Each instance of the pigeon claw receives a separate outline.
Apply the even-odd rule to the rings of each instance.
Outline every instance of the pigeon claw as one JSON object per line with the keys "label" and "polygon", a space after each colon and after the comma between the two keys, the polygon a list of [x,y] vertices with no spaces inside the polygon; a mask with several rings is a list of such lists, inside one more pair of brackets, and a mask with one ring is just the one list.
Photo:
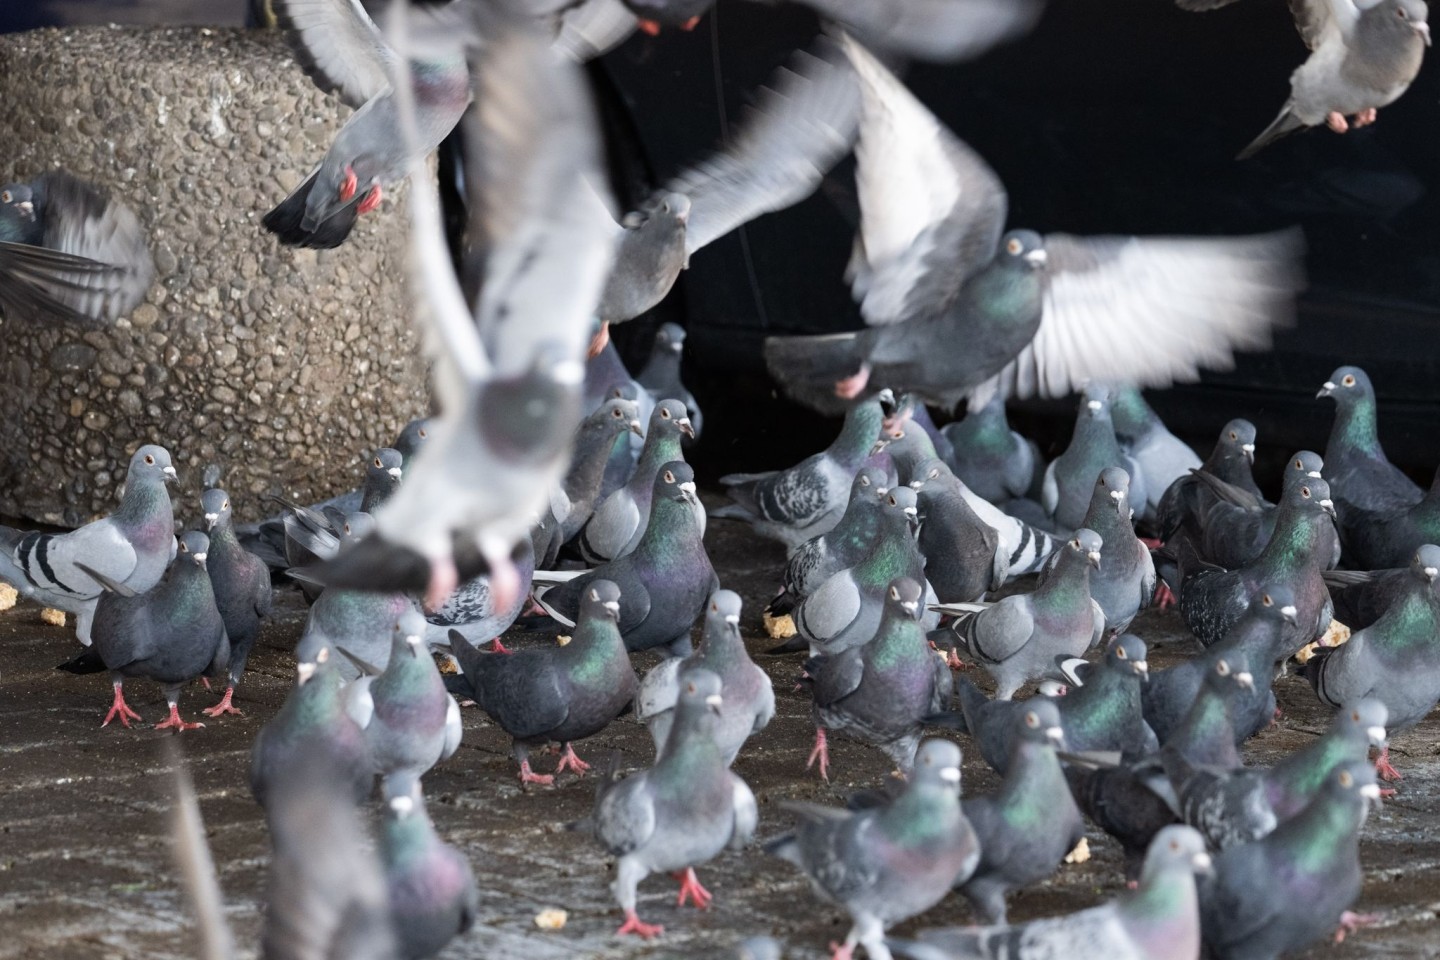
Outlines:
{"label": "pigeon claw", "polygon": [[1332,111],[1326,115],[1326,125],[1333,131],[1340,134],[1346,133],[1349,128],[1349,124],[1344,115],[1337,111]]}
{"label": "pigeon claw", "polygon": [[637,22],[638,29],[650,36],[658,36],[661,31],[661,24],[656,21],[639,18]]}
{"label": "pigeon claw", "polygon": [[173,729],[178,732],[203,728],[205,724],[198,722],[185,722],[180,717],[177,704],[170,704],[170,716],[165,720],[155,725],[153,729]]}
{"label": "pigeon claw", "polygon": [[856,399],[867,386],[871,370],[868,364],[863,364],[858,372],[848,377],[835,381],[834,392],[837,397],[844,399]]}
{"label": "pigeon claw", "polygon": [[1165,609],[1176,606],[1177,600],[1174,594],[1165,582],[1161,581],[1157,583],[1153,598],[1152,605],[1158,609]]}
{"label": "pigeon claw", "polygon": [[337,197],[342,202],[347,202],[354,197],[358,186],[358,179],[351,165],[345,165],[344,174],[337,191]]}
{"label": "pigeon claw", "polygon": [[[458,585],[458,573],[452,556],[432,559],[430,565],[430,576],[425,595],[424,604],[426,611],[437,611]],[[495,595],[492,586],[492,598]]]}
{"label": "pigeon claw", "polygon": [[367,214],[373,211],[380,205],[382,198],[382,188],[376,183],[356,207],[357,214]]}
{"label": "pigeon claw", "polygon": [[688,32],[693,31],[702,18],[699,14],[689,19],[680,25],[680,30]]}
{"label": "pigeon claw", "polygon": [[537,774],[533,772],[527,759],[520,763],[519,779],[522,784],[534,784],[544,786],[552,786],[554,781],[554,775],[549,775]]}
{"label": "pigeon claw", "polygon": [[491,640],[491,651],[493,654],[508,655],[512,655],[513,651],[507,647],[502,643],[501,638],[497,636]]}
{"label": "pigeon claw", "polygon": [[824,728],[817,727],[816,732],[815,744],[807,760],[806,769],[808,770],[818,762],[820,777],[828,782],[828,768],[829,762],[827,736]]}
{"label": "pigeon claw", "polygon": [[1388,782],[1399,782],[1403,780],[1403,775],[1389,762],[1389,749],[1388,745],[1381,750],[1375,762],[1376,773],[1379,778]]}
{"label": "pigeon claw", "polygon": [[575,753],[571,744],[567,742],[555,769],[556,776],[568,769],[574,771],[578,777],[583,777],[585,773],[591,769],[591,765],[580,759]]}
{"label": "pigeon claw", "polygon": [[116,716],[127,730],[130,726],[129,720],[141,721],[142,719],[138,714],[128,707],[123,697],[122,684],[113,684],[114,696],[112,704],[102,723],[102,727],[107,726]]}
{"label": "pigeon claw", "polygon": [[1348,910],[1343,912],[1340,918],[1340,924],[1334,935],[1334,943],[1342,943],[1348,934],[1356,932],[1360,928],[1378,923],[1381,919],[1380,914],[1359,914]]}
{"label": "pigeon claw", "polygon": [[1357,113],[1354,117],[1353,125],[1356,129],[1370,125],[1375,122],[1379,113],[1376,108],[1370,107]]}
{"label": "pigeon claw", "polygon": [[603,351],[610,341],[609,328],[609,321],[602,321],[598,329],[594,334],[587,349],[587,359],[594,359]]}
{"label": "pigeon claw", "polygon": [[832,942],[828,945],[831,952],[831,960],[852,960],[854,948],[854,946],[848,943],[840,943]]}
{"label": "pigeon claw", "polygon": [[684,906],[688,898],[693,899],[694,905],[699,909],[708,909],[714,896],[700,884],[693,867],[673,874],[681,884],[677,899],[677,906]]}
{"label": "pigeon claw", "polygon": [[242,712],[232,704],[234,686],[227,686],[224,696],[218,703],[211,707],[203,709],[202,713],[211,717],[216,717],[226,714],[233,714],[239,716],[243,716]]}
{"label": "pigeon claw", "polygon": [[657,937],[663,933],[665,928],[661,925],[648,924],[641,921],[633,909],[625,913],[625,922],[616,932],[616,936],[621,936],[629,934],[634,934],[646,939],[651,939]]}

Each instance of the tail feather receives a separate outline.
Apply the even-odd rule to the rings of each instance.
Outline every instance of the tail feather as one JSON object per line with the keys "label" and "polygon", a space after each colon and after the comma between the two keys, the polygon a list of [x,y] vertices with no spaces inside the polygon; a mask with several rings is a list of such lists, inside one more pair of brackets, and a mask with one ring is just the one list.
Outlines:
{"label": "tail feather", "polygon": [[1289,134],[1304,128],[1306,124],[1295,115],[1287,103],[1275,120],[1243,150],[1237,155],[1236,160],[1248,159],[1265,147]]}
{"label": "tail feather", "polygon": [[835,394],[835,382],[858,372],[863,362],[858,331],[832,335],[771,337],[765,340],[764,351],[768,371],[785,393],[797,401],[822,413],[833,414],[842,412],[849,403]]}
{"label": "tail feather", "polygon": [[302,226],[310,193],[316,181],[318,170],[262,219],[262,225],[286,245],[322,249],[332,249],[341,245],[348,237],[358,218],[357,208],[359,196],[310,230]]}

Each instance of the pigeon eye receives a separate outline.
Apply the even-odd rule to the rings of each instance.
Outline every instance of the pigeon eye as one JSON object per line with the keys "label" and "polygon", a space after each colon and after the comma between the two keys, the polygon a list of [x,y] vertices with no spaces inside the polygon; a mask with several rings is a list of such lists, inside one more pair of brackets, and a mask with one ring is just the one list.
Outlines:
{"label": "pigeon eye", "polygon": [[383,468],[383,464],[380,458],[376,457],[373,462],[375,467],[379,468]]}
{"label": "pigeon eye", "polygon": [[1349,788],[1353,785],[1353,776],[1348,771],[1342,770],[1339,775],[1339,782],[1342,787]]}
{"label": "pigeon eye", "polygon": [[1294,461],[1294,465],[1295,469],[1300,470],[1304,469],[1304,463],[1298,459]]}
{"label": "pigeon eye", "polygon": [[1216,673],[1221,676],[1228,676],[1231,671],[1227,661],[1221,660],[1216,663]]}
{"label": "pigeon eye", "polygon": [[671,414],[668,409],[662,408],[661,413],[662,418],[668,419],[671,418]]}
{"label": "pigeon eye", "polygon": [[417,436],[421,439],[426,439],[428,436],[428,431],[424,428],[420,428],[417,432]]}
{"label": "pigeon eye", "polygon": [[1070,545],[1076,549],[1082,549],[1082,544],[1078,538],[1071,541]]}
{"label": "pigeon eye", "polygon": [[590,600],[593,602],[598,602],[600,599],[598,592],[598,590],[592,589],[590,592]]}
{"label": "pigeon eye", "polygon": [[1407,19],[1408,15],[1404,8],[1397,8],[1396,12],[1397,16],[1401,19]]}
{"label": "pigeon eye", "polygon": [[146,455],[144,458],[144,463],[148,465],[154,465],[155,461],[154,457],[151,455]]}
{"label": "pigeon eye", "polygon": [[1233,441],[1237,440],[1239,435],[1234,431],[1229,431],[1229,438]]}
{"label": "pigeon eye", "polygon": [[1115,651],[1115,655],[1117,659],[1124,660],[1129,657],[1123,647],[1117,647]]}
{"label": "pigeon eye", "polygon": [[178,548],[180,552],[189,552],[188,546],[182,541]]}
{"label": "pigeon eye", "polygon": [[862,476],[860,480],[861,485],[867,487],[872,484],[869,478]]}
{"label": "pigeon eye", "polygon": [[1273,598],[1267,594],[1263,595],[1261,599],[1264,606],[1269,606],[1273,605]]}
{"label": "pigeon eye", "polygon": [[697,688],[693,682],[687,683],[686,692],[692,694],[696,693]]}
{"label": "pigeon eye", "polygon": [[230,509],[230,501],[227,499],[222,505],[222,510],[226,509]]}
{"label": "pigeon eye", "polygon": [[1023,251],[1023,245],[1020,240],[1016,238],[1012,238],[1007,242],[1006,247],[1007,252],[1013,256],[1019,256]]}
{"label": "pigeon eye", "polygon": [[888,498],[889,504],[893,506],[898,505],[898,502],[893,495]]}
{"label": "pigeon eye", "polygon": [[1303,498],[1310,499],[1312,496],[1311,489],[1307,486],[1301,487],[1301,495]]}
{"label": "pigeon eye", "polygon": [[673,472],[667,470],[664,475],[664,481],[667,483],[675,483],[675,478]]}
{"label": "pigeon eye", "polygon": [[620,418],[623,416],[622,411],[617,408],[617,409],[612,410],[612,418]]}
{"label": "pigeon eye", "polygon": [[1038,716],[1032,712],[1027,712],[1024,719],[1025,725],[1030,729],[1038,728],[1040,721]]}
{"label": "pigeon eye", "polygon": [[1353,722],[1359,723],[1360,717],[1358,711],[1352,711],[1351,717]]}
{"label": "pigeon eye", "polygon": [[11,203],[13,199],[13,195],[9,190],[0,192],[0,202],[7,204]]}
{"label": "pigeon eye", "polygon": [[892,600],[898,601],[900,599],[899,590],[892,586],[889,591],[889,595]]}
{"label": "pigeon eye", "polygon": [[1352,375],[1346,375],[1341,382],[1347,387],[1355,386],[1356,381],[1355,377]]}
{"label": "pigeon eye", "polygon": [[348,535],[351,533],[351,527],[349,523],[346,523],[343,528],[343,532]]}

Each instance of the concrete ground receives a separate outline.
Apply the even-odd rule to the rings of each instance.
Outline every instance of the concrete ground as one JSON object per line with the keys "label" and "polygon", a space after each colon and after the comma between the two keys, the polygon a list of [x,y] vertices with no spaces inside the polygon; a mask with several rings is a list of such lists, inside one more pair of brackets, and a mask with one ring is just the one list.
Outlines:
{"label": "concrete ground", "polygon": [[[170,960],[198,955],[170,858],[165,819],[171,790],[164,749],[174,737],[142,727],[98,726],[111,697],[104,676],[75,677],[52,669],[75,651],[71,633],[40,622],[38,608],[26,604],[0,615],[0,957],[51,960]],[[651,943],[611,936],[621,920],[607,888],[614,864],[586,837],[563,829],[589,810],[593,785],[567,773],[553,789],[521,789],[504,734],[478,710],[464,710],[465,739],[457,755],[428,775],[424,784],[439,832],[469,855],[482,889],[477,928],[445,950],[443,958],[721,958],[742,937],[766,932],[783,940],[790,958],[818,958],[847,928],[842,913],[816,899],[795,869],[754,849],[724,855],[698,872],[716,899],[708,912],[674,906],[675,884],[667,877],[651,877],[641,887],[641,917],[666,926],[664,937]],[[179,736],[194,776],[229,915],[244,957],[256,956],[267,851],[266,830],[246,785],[250,744],[263,723],[277,710],[293,681],[292,649],[306,617],[298,592],[286,589],[254,653],[237,703],[246,713]],[[1440,714],[1393,738],[1392,756],[1406,776],[1397,796],[1369,818],[1360,848],[1367,879],[1357,910],[1380,914],[1380,922],[1337,945],[1323,943],[1298,956],[1313,958],[1440,958]],[[786,799],[841,804],[849,789],[879,784],[892,767],[877,750],[833,739],[834,780],[827,785],[803,766],[813,738],[808,701],[792,689],[799,662],[793,657],[761,660],[775,680],[779,712],[770,726],[743,751],[734,769],[750,783],[760,803],[762,840],[787,828]],[[723,583],[746,598],[745,636],[753,652],[771,645],[760,627],[760,607],[777,585],[784,552],[731,522],[713,521],[707,539]],[[1117,844],[1092,830],[1090,861],[1062,868],[1050,882],[1013,896],[1011,917],[1020,920],[1083,909],[1117,894],[1124,888]],[[1304,681],[1290,676],[1276,687],[1285,719],[1246,746],[1247,763],[1267,765],[1322,732],[1329,718]],[[616,750],[630,768],[649,762],[650,738],[628,717],[577,749],[592,762]],[[1136,631],[1152,645],[1152,670],[1187,655],[1190,645],[1175,613],[1150,611],[1137,620]],[[967,905],[953,897],[897,931],[971,922]],[[130,702],[151,723],[165,714],[159,687],[137,680],[126,687]],[[991,789],[997,780],[963,738],[966,794]],[[532,918],[546,907],[566,909],[569,922],[557,932],[540,932]],[[189,720],[215,698],[194,686],[181,702]],[[636,669],[646,670],[654,658],[636,656]]]}

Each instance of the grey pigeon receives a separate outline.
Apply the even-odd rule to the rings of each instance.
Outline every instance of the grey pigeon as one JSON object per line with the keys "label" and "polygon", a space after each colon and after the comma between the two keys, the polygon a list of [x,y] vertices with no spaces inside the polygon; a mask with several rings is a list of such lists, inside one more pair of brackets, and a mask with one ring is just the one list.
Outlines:
{"label": "grey pigeon", "polygon": [[997,395],[983,406],[967,409],[965,417],[944,427],[943,432],[952,445],[953,453],[950,465],[955,475],[980,496],[995,504],[1039,493],[1034,487],[1043,463],[1037,446],[1011,429],[1006,416],[1004,399]]}
{"label": "grey pigeon", "polygon": [[1201,837],[1189,827],[1177,825],[1162,829],[1150,845],[1137,888],[1123,893],[1119,898],[1073,914],[1008,926],[921,931],[919,942],[889,942],[898,955],[916,960],[951,960],[955,958],[983,958],[987,960],[1046,960],[1053,957],[1102,958],[1109,960],[1198,960],[1202,952],[1196,876],[1209,873],[1212,864]]}
{"label": "grey pigeon", "polygon": [[1305,947],[1347,924],[1349,907],[1360,897],[1362,874],[1359,856],[1359,833],[1367,817],[1369,805],[1378,802],[1380,794],[1373,770],[1361,762],[1344,765],[1329,774],[1325,787],[1305,810],[1259,841],[1228,848],[1215,859],[1213,876],[1201,886],[1201,925],[1209,955],[1222,960],[1273,960]]}
{"label": "grey pigeon", "polygon": [[1147,521],[1153,521],[1157,516],[1162,496],[1174,481],[1201,467],[1201,460],[1190,447],[1170,432],[1158,415],[1149,405],[1138,388],[1130,385],[1118,385],[1112,392],[1111,416],[1115,433],[1123,451],[1139,467],[1146,496],[1144,503],[1138,505],[1137,514]]}
{"label": "grey pigeon", "polygon": [[1153,604],[1157,580],[1154,562],[1149,549],[1136,535],[1133,527],[1129,477],[1123,467],[1111,466],[1102,470],[1093,485],[1090,502],[1080,526],[1098,533],[1104,544],[1102,563],[1089,576],[1090,594],[1104,612],[1106,633],[1113,635],[1127,630],[1138,612]]}
{"label": "grey pigeon", "polygon": [[1267,801],[1281,823],[1302,812],[1323,789],[1331,774],[1346,764],[1366,762],[1371,747],[1382,748],[1386,745],[1388,712],[1383,703],[1374,698],[1365,698],[1346,705],[1336,713],[1328,729],[1309,745],[1286,755],[1264,775]]}
{"label": "grey pigeon", "polygon": [[337,785],[347,784],[352,802],[362,803],[373,790],[374,778],[364,731],[346,711],[342,691],[344,681],[335,665],[340,656],[324,646],[318,650],[315,659],[298,661],[296,668],[296,682],[282,706],[257,734],[251,751],[250,788],[257,802],[268,809],[273,788],[302,776],[304,767],[317,755],[324,755]]}
{"label": "grey pigeon", "polygon": [[[1222,429],[1216,444],[1197,472],[1205,472],[1247,492],[1258,502],[1263,501],[1263,494],[1254,480],[1251,469],[1254,460],[1256,432],[1254,425],[1247,420],[1237,419],[1229,422]],[[1157,522],[1161,541],[1168,541],[1181,529],[1198,539],[1205,509],[1213,501],[1211,493],[1194,474],[1190,473],[1177,478],[1163,491],[1157,509]]]}
{"label": "grey pigeon", "polygon": [[1411,575],[1407,566],[1371,571],[1336,570],[1326,571],[1323,576],[1335,607],[1334,617],[1353,631],[1359,630],[1375,622],[1393,603],[1407,592]]}
{"label": "grey pigeon", "polygon": [[721,679],[723,702],[716,727],[715,738],[728,764],[732,763],[745,741],[765,728],[775,715],[775,698],[770,677],[750,659],[740,633],[741,598],[733,591],[719,590],[710,599],[700,644],[696,652],[686,659],[669,658],[652,668],[642,681],[636,700],[636,717],[648,727],[658,753],[668,740],[680,689],[689,670],[696,667],[711,671]]}
{"label": "grey pigeon", "polygon": [[684,403],[690,414],[697,441],[703,433],[703,414],[694,396],[681,378],[681,361],[687,334],[684,328],[674,322],[665,322],[656,332],[649,359],[636,378],[656,402],[669,397],[675,398]]}
{"label": "grey pigeon", "polygon": [[856,945],[863,945],[871,959],[886,960],[891,956],[883,938],[888,927],[932,908],[955,883],[964,882],[982,856],[974,832],[961,809],[959,796],[961,760],[960,748],[947,741],[932,738],[919,747],[914,772],[897,798],[880,807],[854,812],[811,804],[785,803],[800,822],[795,830],[766,844],[766,851],[793,863],[803,871],[818,896],[844,909],[851,916],[851,927],[835,955],[849,958]]}
{"label": "grey pigeon", "polygon": [[[597,310],[600,327],[589,349],[591,356],[597,355],[608,341],[608,325],[632,319],[655,307],[669,292],[682,269],[689,265],[686,250],[686,230],[691,211],[691,201],[686,195],[670,192],[652,199],[644,212],[627,216],[617,229],[615,264],[604,288]],[[671,393],[655,399],[672,398]]]}
{"label": "grey pigeon", "polygon": [[202,675],[226,668],[230,647],[205,566],[209,538],[194,530],[181,537],[176,561],[165,578],[142,594],[77,560],[77,566],[106,589],[95,609],[92,635],[95,650],[109,672],[115,699],[101,726],[117,717],[128,728],[130,719],[141,719],[125,702],[122,689],[125,678],[142,677],[162,683],[169,708],[169,717],[154,728],[180,731],[203,727],[201,723],[182,721],[177,706],[181,688]]}
{"label": "grey pigeon", "polygon": [[1082,683],[1071,683],[1065,696],[1056,698],[1055,702],[1068,749],[1079,753],[1118,751],[1124,760],[1139,759],[1155,752],[1161,746],[1157,736],[1143,716],[1142,695],[1149,677],[1146,645],[1133,634],[1122,634],[1111,641],[1099,665],[1086,665]]}
{"label": "grey pigeon", "polygon": [[842,430],[828,448],[785,470],[754,474],[730,474],[720,479],[733,503],[715,512],[715,516],[746,520],[759,534],[782,542],[792,551],[806,541],[830,532],[842,518],[853,479],[874,449],[880,433],[883,414],[878,400],[857,404],[847,412]]}
{"label": "grey pigeon", "polygon": [[[262,224],[285,244],[323,248],[335,248],[346,240],[358,217],[379,207],[383,193],[405,177],[415,159],[423,160],[456,126],[471,100],[470,72],[465,59],[466,33],[448,22],[459,18],[417,9],[407,12],[407,18],[436,19],[424,45],[409,45],[407,60],[393,48],[360,4],[339,0],[278,0],[274,8],[308,72],[320,88],[334,92],[355,110],[316,167],[295,190],[262,219]],[[413,133],[405,131],[395,85],[414,86]]]}
{"label": "grey pigeon", "polygon": [[[326,589],[309,609],[295,652],[298,661],[313,661],[321,648],[329,648],[333,653],[340,647],[380,670],[388,665],[394,625],[402,614],[416,609],[414,599],[406,593],[350,590],[331,587]],[[352,680],[362,675],[361,669],[343,658],[336,665],[343,678]]]}
{"label": "grey pigeon", "polygon": [[[1210,474],[1196,476],[1208,494],[1209,503],[1201,515],[1201,550],[1203,559],[1229,569],[1244,566],[1258,557],[1273,534],[1279,517],[1278,507],[1226,483]],[[1312,451],[1300,451],[1291,458],[1282,477],[1282,492],[1292,484],[1312,481],[1322,477],[1323,461]],[[1317,544],[1316,551],[1328,558],[1326,566],[1331,568],[1340,561],[1341,545],[1338,532],[1333,525],[1322,530],[1322,542]]]}
{"label": "grey pigeon", "polygon": [[319,512],[288,502],[282,521],[284,536],[284,573],[299,586],[305,599],[313,605],[326,590],[325,585],[315,578],[317,566],[338,556],[342,550],[352,548],[373,534],[377,525],[372,514],[357,511],[342,515],[333,510]]}
{"label": "grey pigeon", "polygon": [[[591,565],[601,564],[625,555],[637,545],[645,529],[657,478],[667,463],[684,460],[680,438],[694,436],[693,428],[683,404],[673,399],[667,399],[655,405],[645,432],[645,444],[633,474],[627,484],[604,499],[579,534],[578,548],[581,555]],[[705,512],[697,501],[692,507],[704,534]]]}
{"label": "grey pigeon", "polygon": [[[1299,33],[1312,54],[1290,77],[1291,93],[1275,120],[1236,157],[1244,160],[1287,134],[1324,123],[1337,133],[1347,132],[1352,122],[1357,129],[1374,122],[1378,108],[1389,105],[1404,93],[1420,69],[1425,49],[1431,43],[1427,4],[1421,0],[1294,0],[1290,5]],[[1203,9],[1217,4],[1182,0],[1180,5]]]}
{"label": "grey pigeon", "polygon": [[[1320,647],[1303,668],[1322,703],[1339,708],[1363,697],[1372,697],[1384,703],[1388,711],[1388,726],[1392,731],[1410,729],[1427,716],[1440,700],[1440,672],[1435,667],[1440,634],[1440,586],[1440,547],[1425,544],[1411,561],[1409,588],[1373,624],[1352,634],[1340,647]],[[1382,755],[1378,769],[1386,779],[1400,779],[1398,772],[1388,763],[1388,749]]]}
{"label": "grey pigeon", "polygon": [[1107,467],[1123,468],[1131,480],[1127,493],[1134,502],[1145,504],[1144,482],[1137,463],[1122,451],[1116,438],[1110,413],[1110,392],[1105,386],[1089,385],[1084,390],[1070,444],[1062,454],[1047,467],[1042,485],[1041,504],[1061,529],[1072,530],[1081,527],[1091,504],[1097,476]]}
{"label": "grey pigeon", "polygon": [[712,859],[728,847],[737,849],[750,842],[759,818],[754,795],[744,781],[729,771],[714,733],[723,704],[720,678],[702,668],[689,671],[682,685],[670,738],[652,767],[620,781],[613,767],[599,786],[594,813],[576,826],[589,831],[608,853],[618,858],[611,888],[626,918],[616,935],[633,933],[647,939],[663,933],[663,927],[642,922],[636,912],[637,885],[653,872],[672,872],[683,876],[679,904],[693,896],[697,907],[706,908],[713,896],[699,884],[693,868]]}
{"label": "grey pigeon", "polygon": [[1342,532],[1349,526],[1351,506],[1366,511],[1393,511],[1419,502],[1424,494],[1422,489],[1389,462],[1379,441],[1376,396],[1369,377],[1358,367],[1344,366],[1335,370],[1318,392],[1317,397],[1330,397],[1336,402],[1336,414],[1324,453],[1324,477],[1330,483]]}
{"label": "grey pigeon", "polygon": [[973,873],[958,889],[977,910],[983,925],[1006,923],[1006,895],[1012,890],[1040,882],[1054,873],[1062,860],[1085,836],[1081,815],[1069,793],[1056,749],[1065,747],[1057,704],[1044,697],[1028,701],[1014,716],[1011,754],[1004,780],[996,792],[966,799],[964,809],[980,844],[981,858]]}
{"label": "grey pigeon", "polygon": [[165,485],[177,478],[169,453],[162,446],[144,445],[131,456],[120,505],[112,515],[65,533],[24,532],[0,526],[0,578],[15,587],[21,595],[47,606],[76,614],[76,635],[87,647],[91,641],[91,623],[103,587],[78,567],[82,564],[142,595],[158,583],[177,551],[172,505]]}
{"label": "grey pigeon", "polygon": [[418,785],[420,777],[437,763],[450,757],[458,749],[462,731],[458,705],[447,691],[441,675],[424,642],[424,619],[416,610],[403,612],[392,624],[392,644],[388,663],[378,675],[368,675],[352,682],[346,691],[346,709],[365,732],[374,769],[382,778],[386,798],[409,795]]}
{"label": "grey pigeon", "polygon": [[127,314],[145,298],[155,274],[146,233],[131,210],[102,189],[61,170],[53,170],[28,183],[0,186],[0,315],[13,322],[58,322],[86,326],[105,325]]}
{"label": "grey pigeon", "polygon": [[1352,505],[1348,510],[1345,534],[1346,558],[1353,565],[1366,569],[1382,569],[1402,566],[1421,545],[1440,542],[1440,471],[1437,472],[1431,486],[1422,500],[1410,506],[1386,511],[1369,511]]}
{"label": "grey pigeon", "polygon": [[[867,326],[861,331],[806,337],[769,337],[764,345],[768,368],[785,392],[822,410],[886,386],[950,409],[965,396],[982,406],[994,395],[1060,397],[1093,380],[1153,386],[1196,377],[1201,366],[1229,366],[1234,350],[1264,347],[1274,325],[1288,321],[1300,282],[1298,234],[1286,233],[1247,238],[1044,237],[1024,229],[1002,235],[1008,203],[1003,185],[982,159],[949,132],[882,64],[848,37],[844,45],[860,78],[861,104],[856,176],[862,223],[848,275]],[[968,345],[962,363],[952,356],[954,344]],[[896,183],[917,184],[917,189],[896,194]]]}
{"label": "grey pigeon", "polygon": [[947,463],[954,458],[953,446],[946,436],[935,423],[924,403],[913,394],[903,394],[899,399],[900,413],[906,421],[920,428],[935,451],[935,455]]}
{"label": "grey pigeon", "polygon": [[998,699],[1010,699],[1025,682],[1049,675],[1056,656],[1080,656],[1100,642],[1105,626],[1104,613],[1088,592],[1089,571],[1102,563],[1102,542],[1097,533],[1081,528],[1061,549],[1053,573],[1034,592],[1011,595],[957,621],[953,628],[965,650],[995,679]]}
{"label": "grey pigeon", "polygon": [[[1032,701],[990,699],[963,673],[953,677],[954,693],[960,707],[959,711],[946,711],[926,717],[926,724],[953,728],[970,734],[979,749],[982,759],[1003,777],[1008,770],[1017,719]],[[1064,684],[1052,679],[1041,682],[1040,693],[1045,696],[1063,696],[1067,689]]]}
{"label": "grey pigeon", "polygon": [[681,460],[662,465],[654,481],[649,521],[637,547],[615,560],[575,576],[536,573],[535,599],[546,611],[566,625],[575,625],[584,593],[595,580],[612,580],[621,590],[620,630],[628,649],[635,651],[663,647],[672,656],[687,656],[693,651],[689,630],[720,583],[705,550],[694,511],[696,499],[693,470]]}
{"label": "grey pigeon", "polygon": [[234,690],[238,686],[263,621],[269,614],[273,599],[269,572],[264,562],[243,547],[235,535],[229,496],[223,489],[205,490],[201,500],[204,522],[209,541],[206,567],[230,645],[227,686],[222,700],[214,706],[201,711],[210,716],[241,712],[232,705]]}
{"label": "grey pigeon", "polygon": [[555,774],[571,769],[581,777],[590,766],[575,754],[571,743],[598,734],[630,706],[639,687],[618,628],[623,599],[620,589],[609,580],[597,579],[589,583],[581,600],[580,615],[568,644],[531,647],[508,654],[486,653],[472,648],[459,637],[452,638],[452,644],[475,702],[512,737],[512,753],[519,764],[521,783],[552,784],[555,776],[535,774],[530,767],[529,750],[556,741],[563,749]]}
{"label": "grey pigeon", "polygon": [[1010,551],[1002,550],[999,533],[976,514],[963,493],[963,487],[941,460],[932,459],[919,463],[911,487],[916,489],[920,526],[918,546],[926,561],[925,573],[939,601],[945,603],[974,601],[1005,584],[1009,571]]}
{"label": "grey pigeon", "polygon": [[780,592],[769,603],[765,611],[773,616],[790,615],[796,604],[836,573],[856,565],[870,549],[881,526],[882,504],[881,497],[885,490],[885,473],[877,467],[864,467],[856,474],[850,489],[850,496],[844,514],[831,530],[802,544],[793,551],[787,561]]}
{"label": "grey pigeon", "polygon": [[432,646],[442,645],[456,632],[472,645],[495,641],[518,619],[527,602],[535,566],[534,549],[527,537],[516,548],[515,565],[520,577],[521,590],[507,606],[499,606],[490,587],[489,577],[483,575],[462,583],[439,608],[424,615],[427,622],[426,643]]}
{"label": "grey pigeon", "polygon": [[932,649],[918,620],[922,612],[922,587],[915,581],[901,576],[888,585],[882,617],[872,638],[836,653],[824,652],[806,662],[805,671],[811,691],[817,740],[806,767],[818,761],[820,776],[828,780],[828,730],[880,747],[906,776],[914,764],[924,719],[944,708],[951,696],[951,676],[945,657]]}
{"label": "grey pigeon", "polygon": [[1025,521],[1013,516],[981,497],[957,478],[952,478],[942,464],[922,463],[916,467],[917,477],[912,483],[920,483],[922,491],[925,485],[937,484],[953,488],[964,500],[976,517],[994,530],[997,538],[997,571],[1003,561],[1005,582],[1028,574],[1038,572],[1061,545],[1063,540]]}
{"label": "grey pigeon", "polygon": [[401,453],[402,459],[401,467],[403,472],[410,464],[429,439],[432,424],[429,418],[418,418],[406,424],[390,446]]}
{"label": "grey pigeon", "polygon": [[537,565],[544,570],[553,567],[556,555],[563,544],[573,539],[589,521],[602,498],[606,469],[613,453],[628,445],[627,437],[644,437],[644,429],[639,419],[639,406],[633,401],[621,398],[610,398],[604,402],[584,420],[576,434],[571,462],[560,488],[567,508],[564,518],[551,515],[560,530],[546,550],[537,549]]}
{"label": "grey pigeon", "polygon": [[360,506],[362,512],[373,513],[398,490],[403,477],[403,468],[404,458],[400,451],[390,448],[381,448],[376,451],[367,467]]}
{"label": "grey pigeon", "polygon": [[930,437],[919,425],[906,421],[881,432],[885,442],[884,453],[888,456],[900,483],[909,484],[915,479],[920,465],[931,460],[940,460],[939,453]]}
{"label": "grey pigeon", "polygon": [[1273,720],[1276,702],[1269,682],[1270,666],[1283,656],[1290,642],[1286,637],[1294,628],[1297,612],[1292,591],[1283,584],[1262,585],[1250,599],[1246,612],[1230,629],[1221,641],[1209,647],[1204,653],[1152,674],[1142,691],[1145,718],[1161,741],[1165,742],[1184,719],[1200,690],[1204,677],[1218,661],[1238,654],[1257,669],[1260,679],[1249,688],[1239,688],[1231,692],[1232,723],[1237,745],[1257,733]]}
{"label": "grey pigeon", "polygon": [[389,910],[399,947],[397,956],[403,960],[422,960],[438,953],[455,937],[471,929],[478,913],[478,896],[474,874],[463,853],[439,838],[426,812],[417,787],[415,794],[390,797],[380,833],[380,853],[388,896]]}

